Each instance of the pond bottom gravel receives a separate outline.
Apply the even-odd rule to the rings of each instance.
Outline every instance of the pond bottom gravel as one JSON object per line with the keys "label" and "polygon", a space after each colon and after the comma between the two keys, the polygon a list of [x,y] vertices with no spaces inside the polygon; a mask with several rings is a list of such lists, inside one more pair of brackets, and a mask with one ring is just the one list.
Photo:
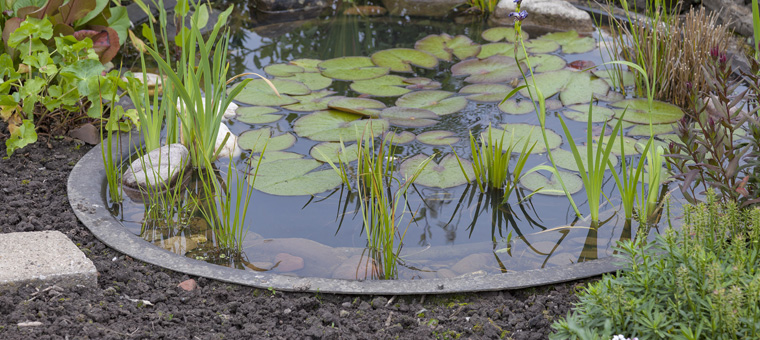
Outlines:
{"label": "pond bottom gravel", "polygon": [[[77,220],[66,196],[67,176],[76,163],[90,148],[70,140],[40,137],[40,141],[17,151],[10,159],[0,161],[0,228],[3,233],[30,231],[57,230],[68,236],[95,265],[99,274],[97,288],[62,289],[57,287],[23,288],[14,294],[0,293],[0,339],[129,339],[133,338],[202,339],[448,339],[547,339],[553,319],[565,316],[576,300],[574,292],[590,280],[519,290],[471,294],[412,296],[359,296],[304,293],[286,293],[235,285],[173,272],[129,258],[101,243]],[[0,134],[0,155],[5,155],[5,141],[9,136]],[[0,131],[7,132],[5,124],[0,122]]]}

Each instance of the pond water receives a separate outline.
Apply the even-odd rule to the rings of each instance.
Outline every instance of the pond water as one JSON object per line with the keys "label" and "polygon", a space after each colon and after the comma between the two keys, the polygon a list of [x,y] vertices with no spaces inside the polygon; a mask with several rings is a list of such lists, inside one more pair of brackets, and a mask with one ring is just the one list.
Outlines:
{"label": "pond water", "polygon": [[[496,99],[486,102],[460,91],[477,80],[452,74],[452,68],[465,68],[455,55],[451,61],[437,60],[437,65],[429,68],[413,66],[410,72],[389,72],[402,78],[427,78],[441,83],[436,90],[404,83],[391,89],[413,94],[428,91],[449,91],[439,99],[422,98],[425,106],[446,102],[443,97],[456,98],[449,106],[434,107],[438,114],[427,126],[410,127],[410,120],[390,120],[389,131],[414,133],[417,139],[397,146],[393,155],[400,164],[417,155],[434,156],[428,167],[444,173],[445,180],[432,178],[428,172],[409,190],[407,210],[399,227],[404,236],[397,277],[403,279],[450,277],[480,271],[495,273],[553,267],[611,256],[611,248],[618,240],[629,239],[637,234],[638,222],[628,223],[616,211],[620,200],[609,170],[603,191],[611,200],[602,206],[602,226],[591,229],[588,221],[578,219],[564,194],[537,194],[521,202],[532,191],[526,182],[505,204],[501,204],[502,193],[481,193],[475,185],[460,184],[448,187],[445,182],[463,177],[452,153],[471,161],[470,134],[478,136],[490,127],[520,134],[532,131],[539,136],[538,119],[527,96],[517,94],[511,108],[497,105],[506,92],[520,82],[517,76],[495,82],[508,88],[475,89],[475,94],[494,91]],[[113,210],[127,228],[149,241],[186,256],[248,270],[271,271],[287,275],[369,279],[360,272],[367,262],[366,239],[358,195],[335,180],[337,176],[327,163],[310,161],[314,166],[289,179],[294,185],[272,183],[259,177],[249,210],[243,260],[229,259],[215,250],[212,232],[197,211],[173,223],[146,221],[144,205],[128,200]],[[296,76],[268,66],[287,63],[305,58],[325,60],[347,56],[369,56],[381,50],[415,47],[415,43],[432,35],[466,36],[479,51],[467,60],[475,60],[489,49],[482,33],[490,27],[480,22],[459,26],[447,21],[391,17],[369,18],[335,16],[321,19],[262,26],[232,21],[234,31],[230,58],[232,73],[254,72]],[[563,115],[577,143],[585,143],[588,101],[572,99],[573,91],[589,94],[596,91],[595,114],[611,116],[616,102],[625,98],[604,83],[605,71],[581,79],[570,65],[579,60],[602,64],[597,42],[601,38],[595,33],[588,37],[569,38],[555,37],[556,49],[545,42],[531,42],[533,62],[539,62],[537,74],[551,74],[541,87],[559,86],[550,99],[546,128],[556,133],[555,157],[569,147],[556,116]],[[264,159],[298,157],[305,159],[320,158],[312,149],[324,141],[342,139],[350,146],[357,138],[344,134],[324,136],[324,131],[313,127],[332,123],[312,118],[319,109],[272,105],[254,92],[238,96],[240,108],[269,105],[272,115],[233,119],[227,124],[237,136],[272,134]],[[372,98],[388,108],[401,105],[400,95],[382,97],[368,94],[381,86],[370,82],[369,89],[353,86],[360,81],[336,80],[358,73],[353,69],[324,85],[308,84],[310,94],[332,90],[332,97]],[[573,196],[583,214],[589,213],[579,176],[567,171],[567,181],[577,188]],[[507,69],[511,65],[500,60],[494,67],[474,64],[476,75]],[[546,152],[536,152],[528,159],[527,168],[549,163]],[[259,154],[246,150],[234,160],[240,170]],[[307,94],[280,89],[297,101]],[[224,176],[227,166],[224,159],[218,165]],[[627,133],[635,138],[636,128],[627,126]],[[672,205],[671,214],[678,215],[677,203]],[[603,123],[593,125],[597,136]],[[539,140],[536,151],[543,149],[543,140]],[[446,136],[433,136],[439,131],[447,131]],[[271,176],[264,164],[260,170]],[[636,154],[636,148],[631,145],[630,154]],[[490,51],[506,51],[503,46]],[[512,168],[518,155],[513,153]],[[291,196],[302,191],[310,194]],[[348,114],[335,113],[338,118]],[[575,49],[578,53],[563,53]]]}

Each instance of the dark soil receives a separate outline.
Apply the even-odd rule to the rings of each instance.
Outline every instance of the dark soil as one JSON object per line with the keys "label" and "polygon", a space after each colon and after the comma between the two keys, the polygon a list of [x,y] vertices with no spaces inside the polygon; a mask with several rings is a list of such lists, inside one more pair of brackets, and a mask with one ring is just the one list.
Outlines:
{"label": "dark soil", "polygon": [[[90,148],[69,139],[42,139],[18,151],[10,159],[0,159],[0,226],[2,233],[51,230],[57,230],[68,236],[96,266],[99,276],[97,288],[53,289],[26,287],[13,294],[0,294],[0,339],[117,339],[128,338],[205,339],[394,339],[546,339],[553,320],[565,316],[576,300],[574,293],[585,282],[577,282],[520,290],[459,295],[421,296],[357,296],[304,293],[286,293],[235,285],[173,272],[129,258],[98,241],[76,218],[66,196],[67,177],[73,166]],[[188,279],[195,279],[199,287],[192,291],[185,291],[177,285]],[[5,156],[6,127],[0,122],[0,156]],[[41,322],[40,326],[18,327],[24,322]],[[147,300],[153,305],[130,300]]]}

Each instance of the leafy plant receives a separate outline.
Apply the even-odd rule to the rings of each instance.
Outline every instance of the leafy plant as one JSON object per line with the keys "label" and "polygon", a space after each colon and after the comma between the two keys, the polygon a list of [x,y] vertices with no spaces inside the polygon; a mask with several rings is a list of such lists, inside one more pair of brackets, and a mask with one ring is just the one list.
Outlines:
{"label": "leafy plant", "polygon": [[556,330],[550,339],[609,339],[612,331],[647,339],[747,339],[760,337],[760,329],[756,326],[760,321],[760,276],[756,270],[760,251],[760,209],[739,210],[738,205],[730,200],[720,204],[720,199],[711,189],[706,196],[706,202],[684,207],[685,218],[682,232],[670,229],[663,235],[658,235],[653,243],[649,243],[643,238],[618,243],[616,257],[625,261],[626,269],[614,275],[606,275],[599,281],[591,284],[579,293],[579,303],[565,319],[555,322],[551,327]]}

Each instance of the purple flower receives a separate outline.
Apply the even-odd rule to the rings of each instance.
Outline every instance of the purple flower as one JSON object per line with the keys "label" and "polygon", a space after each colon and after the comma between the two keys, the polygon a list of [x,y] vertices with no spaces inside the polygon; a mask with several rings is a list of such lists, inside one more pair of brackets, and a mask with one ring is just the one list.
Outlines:
{"label": "purple flower", "polygon": [[509,14],[509,17],[515,17],[516,21],[523,21],[528,16],[528,12],[524,10],[523,10],[519,12],[513,12]]}
{"label": "purple flower", "polygon": [[521,4],[522,0],[514,0],[514,3],[518,5],[519,6]]}
{"label": "purple flower", "polygon": [[720,64],[725,65],[727,61],[727,54],[724,52],[725,53],[721,53],[719,59]]}
{"label": "purple flower", "polygon": [[718,46],[711,47],[710,54],[712,58],[717,59],[719,55],[719,50]]}

